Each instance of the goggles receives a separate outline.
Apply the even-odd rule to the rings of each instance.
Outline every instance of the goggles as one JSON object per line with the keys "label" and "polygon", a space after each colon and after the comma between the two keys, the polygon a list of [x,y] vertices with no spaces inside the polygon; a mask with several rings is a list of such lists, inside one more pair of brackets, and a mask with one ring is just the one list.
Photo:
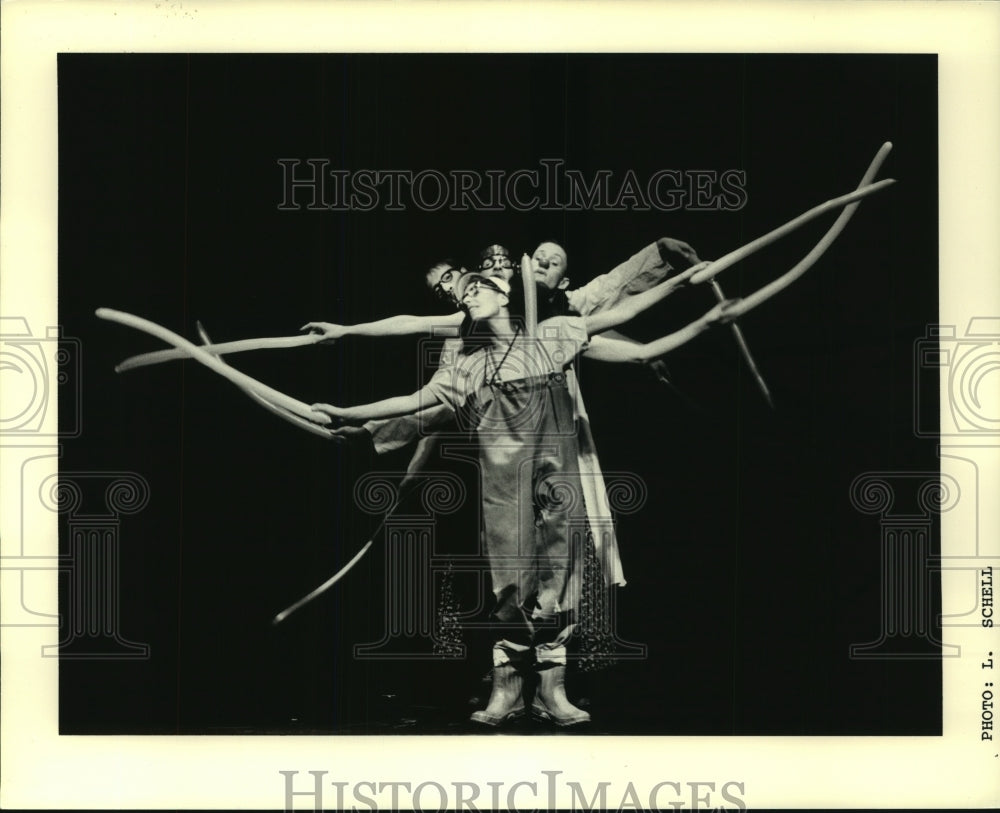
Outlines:
{"label": "goggles", "polygon": [[505,295],[510,295],[510,285],[501,277],[488,277],[476,272],[473,272],[459,277],[454,289],[454,293],[458,301],[463,301],[468,293],[478,294],[484,287]]}
{"label": "goggles", "polygon": [[480,253],[480,260],[476,270],[483,271],[489,271],[499,269],[505,271],[511,270],[513,267],[508,249],[500,244],[494,244],[489,246]]}
{"label": "goggles", "polygon": [[479,264],[478,271],[508,270],[512,269],[513,265],[509,257],[504,255],[495,255],[482,259]]}
{"label": "goggles", "polygon": [[465,289],[463,296],[476,295],[484,288],[490,289],[498,293],[502,293],[500,287],[485,279],[477,279],[470,283]]}

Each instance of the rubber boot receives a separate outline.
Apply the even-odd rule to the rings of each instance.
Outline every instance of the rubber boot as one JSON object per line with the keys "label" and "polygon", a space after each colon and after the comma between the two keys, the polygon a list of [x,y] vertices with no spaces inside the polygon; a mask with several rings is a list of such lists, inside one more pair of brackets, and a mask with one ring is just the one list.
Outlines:
{"label": "rubber boot", "polygon": [[539,679],[538,694],[550,718],[557,726],[566,727],[588,722],[591,718],[589,713],[573,705],[568,699],[565,692],[565,676],[566,666],[562,664],[555,664],[539,670]]}
{"label": "rubber boot", "polygon": [[545,705],[540,696],[536,693],[533,698],[531,706],[531,710],[532,716],[536,719],[544,721],[548,721],[552,720],[552,716],[548,709]]}
{"label": "rubber boot", "polygon": [[524,715],[525,709],[522,695],[523,683],[522,676],[513,664],[507,663],[493,667],[493,684],[490,698],[486,709],[474,712],[470,717],[470,721],[493,727]]}
{"label": "rubber boot", "polygon": [[548,710],[539,693],[539,673],[536,665],[536,669],[530,670],[524,675],[523,688],[523,695],[526,712],[530,709],[531,716],[538,720],[547,721],[551,720],[551,715]]}

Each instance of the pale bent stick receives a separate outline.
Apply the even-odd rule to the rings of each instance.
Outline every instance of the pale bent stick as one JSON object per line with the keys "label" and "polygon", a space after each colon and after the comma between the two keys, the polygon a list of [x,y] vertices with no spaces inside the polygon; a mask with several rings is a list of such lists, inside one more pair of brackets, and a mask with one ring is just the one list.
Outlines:
{"label": "pale bent stick", "polygon": [[294,612],[321,595],[340,580],[362,559],[378,536],[383,530],[387,521],[402,501],[404,494],[408,495],[411,489],[415,486],[416,480],[410,480],[408,484],[405,477],[397,492],[395,502],[387,510],[384,516],[366,543],[353,558],[324,583],[308,594],[294,603],[274,617],[271,623],[276,626]]}
{"label": "pale bent stick", "polygon": [[[778,293],[804,274],[823,254],[844,229],[857,207],[858,203],[854,203],[845,208],[833,225],[810,252],[802,260],[786,273],[739,301],[727,312],[732,314],[732,318],[737,318]],[[874,161],[861,184],[877,171],[877,165]],[[883,148],[886,155],[891,144],[887,143]],[[884,154],[880,150],[880,154],[884,159]],[[876,162],[881,163],[877,155]]]}
{"label": "pale bent stick", "polygon": [[377,534],[381,528],[381,524],[376,532],[350,561],[328,580],[314,590],[279,613],[272,619],[271,624],[275,626],[283,621],[290,615],[306,604],[312,601],[337,583],[367,552],[372,545]]}
{"label": "pale bent stick", "polygon": [[[306,420],[271,402],[258,393],[248,389],[240,387],[243,392],[263,407],[277,416],[286,420],[298,427],[327,440],[332,440],[334,436],[331,431],[317,425],[310,420]],[[196,328],[203,343],[202,350],[212,345],[211,340],[199,320],[196,324]],[[228,367],[232,367],[223,359],[219,357],[219,361]]]}
{"label": "pale bent stick", "polygon": [[886,179],[876,183],[865,186],[845,195],[826,201],[779,227],[712,262],[691,277],[691,284],[698,284],[711,279],[719,273],[802,226],[806,223],[828,212],[860,200],[895,183],[894,179]]}
{"label": "pale bent stick", "polygon": [[[734,310],[745,312],[784,288],[804,273],[826,250],[832,242],[843,230],[860,203],[854,202],[845,207],[834,223],[813,249],[795,266],[783,275],[745,299],[750,305],[739,304]],[[860,189],[870,184],[892,147],[891,142],[885,142],[876,155],[859,184]]]}
{"label": "pale bent stick", "polygon": [[[768,387],[753,357],[740,327],[737,323],[733,322],[730,327],[742,355],[757,383],[766,401],[771,408],[775,408],[774,402]],[[722,289],[717,280],[711,279],[710,284],[719,303],[725,302],[726,298]]]}
{"label": "pale bent stick", "polygon": [[[846,205],[837,219],[817,245],[803,260],[784,275],[741,302],[735,303],[729,311],[736,313],[746,311],[788,285],[804,273],[825,251],[832,242],[842,231],[859,206],[858,201]],[[768,403],[773,407],[773,402],[765,382],[751,356],[739,326],[733,321],[731,327],[738,344]],[[867,169],[857,188],[862,189],[871,183],[892,147],[891,142],[886,142],[881,147]],[[716,280],[712,279],[711,284],[719,302],[723,302],[725,298],[721,288]],[[749,300],[750,306],[744,305]]]}
{"label": "pale bent stick", "polygon": [[147,333],[187,352],[191,357],[218,373],[238,387],[256,392],[276,404],[305,419],[324,424],[330,423],[329,416],[313,411],[310,406],[278,391],[227,365],[214,356],[173,332],[148,320],[126,313],[106,308],[99,308],[95,313],[100,318],[118,323]]}
{"label": "pale bent stick", "polygon": [[[731,300],[722,303],[720,323],[727,324],[759,306],[791,284],[823,254],[839,233],[840,230],[830,230],[808,255],[788,272],[777,279],[743,298]],[[673,338],[683,337],[669,347],[668,350],[674,350],[697,337],[698,333],[695,328],[699,323],[704,324],[706,315],[666,337],[655,341],[660,342]]]}
{"label": "pale bent stick", "polygon": [[[866,170],[857,188],[859,190],[871,184],[892,148],[892,142],[885,142],[879,149]],[[847,205],[830,228],[824,238],[821,238],[820,243],[827,239],[831,234],[835,237],[842,231],[859,206],[858,202],[854,202]],[[801,275],[809,266],[798,270],[798,275]],[[813,263],[820,255],[822,251],[820,253],[812,256]],[[755,244],[752,243],[736,251],[741,251]],[[770,236],[766,234],[764,238],[759,238],[758,242]],[[719,268],[713,274],[713,276],[723,269]],[[735,252],[727,256],[731,257]],[[763,247],[758,244],[757,248]],[[753,252],[749,251],[746,256]],[[701,279],[695,281],[700,283]],[[777,239],[776,235],[773,239]]]}
{"label": "pale bent stick", "polygon": [[[242,352],[260,349],[277,349],[299,347],[317,343],[323,339],[319,333],[284,337],[273,337],[241,340],[214,344],[206,344],[201,348],[206,352],[217,355]],[[190,357],[185,351],[178,349],[167,349],[134,356],[126,359],[114,368],[116,372],[123,372],[141,367]]]}
{"label": "pale bent stick", "polygon": [[[788,272],[744,298],[720,303],[723,323],[729,323],[766,301],[794,282],[799,277],[823,254],[841,232],[857,208],[857,204],[852,202],[841,214],[823,237],[805,257]],[[862,180],[862,187],[858,190],[868,193],[889,184],[891,180],[869,186],[865,183],[871,180],[891,148],[891,143],[887,142],[879,151]],[[695,329],[699,322],[703,324],[706,316],[655,342],[663,342],[672,339],[676,342],[669,346],[667,350],[673,350],[697,337],[700,331]],[[787,233],[792,222],[726,256],[721,259],[726,260],[767,238],[777,239],[776,232],[783,230]],[[710,270],[721,261],[707,265],[703,270]],[[823,208],[837,201],[830,201],[818,208]],[[743,260],[751,251],[738,258]],[[692,283],[697,274],[691,277]],[[738,261],[732,259],[729,264]]]}
{"label": "pale bent stick", "polygon": [[522,256],[521,269],[522,286],[525,303],[525,330],[528,337],[534,338],[537,333],[538,314],[537,307],[537,290],[530,258],[526,254]]}

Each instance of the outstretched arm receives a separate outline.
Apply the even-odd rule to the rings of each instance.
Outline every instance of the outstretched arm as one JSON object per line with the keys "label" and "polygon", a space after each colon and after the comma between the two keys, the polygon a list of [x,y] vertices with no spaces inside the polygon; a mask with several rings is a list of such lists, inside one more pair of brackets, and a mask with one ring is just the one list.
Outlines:
{"label": "outstretched arm", "polygon": [[323,335],[322,341],[331,343],[345,336],[398,336],[439,332],[445,328],[450,335],[455,335],[465,316],[464,312],[458,310],[453,314],[438,316],[425,316],[399,315],[371,322],[361,323],[354,325],[340,325],[324,322],[309,322],[299,329]]}
{"label": "outstretched arm", "polygon": [[628,296],[650,289],[663,280],[672,272],[680,272],[701,261],[692,247],[683,241],[665,237],[649,245],[607,273],[598,276],[578,289],[566,292],[571,311],[583,316],[612,307],[616,302]]}
{"label": "outstretched arm", "polygon": [[[666,364],[661,358],[649,358],[646,363],[656,378],[663,383],[669,384],[671,376]],[[633,345],[641,345],[639,341],[624,335],[614,330],[608,330],[599,335],[603,338],[622,342]]]}
{"label": "outstretched arm", "polygon": [[371,403],[352,407],[341,407],[320,403],[312,405],[313,410],[324,413],[341,422],[354,424],[376,419],[389,418],[411,413],[441,403],[438,396],[430,387],[426,386],[416,392],[406,396],[397,396]]}
{"label": "outstretched arm", "polygon": [[728,300],[718,304],[701,317],[678,331],[645,344],[634,343],[600,336],[592,336],[588,349],[583,353],[586,357],[602,361],[613,362],[644,363],[663,355],[690,341],[717,324],[727,323],[731,318],[727,312],[738,300]]}
{"label": "outstretched arm", "polygon": [[628,321],[683,286],[693,274],[705,267],[709,263],[702,263],[691,267],[647,291],[627,297],[609,309],[597,312],[584,317],[588,335],[592,336]]}

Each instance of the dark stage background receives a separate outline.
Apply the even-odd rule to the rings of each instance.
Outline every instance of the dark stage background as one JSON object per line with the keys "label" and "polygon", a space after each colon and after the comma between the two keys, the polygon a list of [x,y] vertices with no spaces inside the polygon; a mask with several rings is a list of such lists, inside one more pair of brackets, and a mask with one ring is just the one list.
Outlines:
{"label": "dark stage background", "polygon": [[[381,638],[385,587],[379,546],[342,584],[274,629],[272,616],[328,577],[356,551],[378,519],[355,507],[353,485],[368,470],[402,471],[407,452],[379,458],[334,446],[278,420],[191,360],[115,375],[118,360],[162,345],[148,336],[93,317],[102,305],[145,317],[195,340],[198,319],[216,341],[293,333],[308,319],[350,323],[398,313],[435,313],[436,304],[421,289],[424,264],[443,254],[471,263],[481,246],[502,241],[518,256],[548,237],[565,243],[575,286],[610,268],[662,235],[687,240],[705,259],[722,255],[822,201],[853,189],[881,143],[895,143],[881,174],[899,183],[867,201],[820,263],[788,291],[741,322],[778,405],[773,414],[762,402],[725,329],[699,339],[667,359],[681,398],[640,368],[581,363],[581,379],[604,470],[640,476],[649,490],[644,509],[619,519],[618,533],[628,585],[617,593],[618,636],[648,646],[647,658],[572,677],[571,695],[590,699],[594,733],[685,734],[935,734],[942,727],[939,660],[850,659],[849,647],[878,639],[882,628],[879,518],[852,508],[849,485],[867,471],[937,471],[936,443],[913,435],[914,343],[937,318],[937,157],[936,62],[934,56],[390,55],[71,55],[59,58],[59,308],[64,334],[82,340],[82,435],[64,443],[62,472],[134,471],[149,481],[150,504],[120,524],[120,633],[151,648],[148,660],[63,660],[60,666],[61,733],[459,732],[488,665],[488,648],[472,635],[466,660],[357,660],[352,647]],[[340,169],[517,170],[556,157],[589,178],[599,169],[646,178],[659,169],[745,171],[747,200],[739,211],[558,212],[280,211],[283,159],[325,158]],[[235,366],[303,400],[350,404],[411,391],[421,379],[415,340],[347,340],[334,346],[232,356]],[[831,215],[720,277],[728,295],[747,293],[791,266],[823,234]],[[654,338],[712,306],[710,290],[681,291],[627,329],[638,338]],[[438,527],[448,550],[462,550],[461,512]]]}

